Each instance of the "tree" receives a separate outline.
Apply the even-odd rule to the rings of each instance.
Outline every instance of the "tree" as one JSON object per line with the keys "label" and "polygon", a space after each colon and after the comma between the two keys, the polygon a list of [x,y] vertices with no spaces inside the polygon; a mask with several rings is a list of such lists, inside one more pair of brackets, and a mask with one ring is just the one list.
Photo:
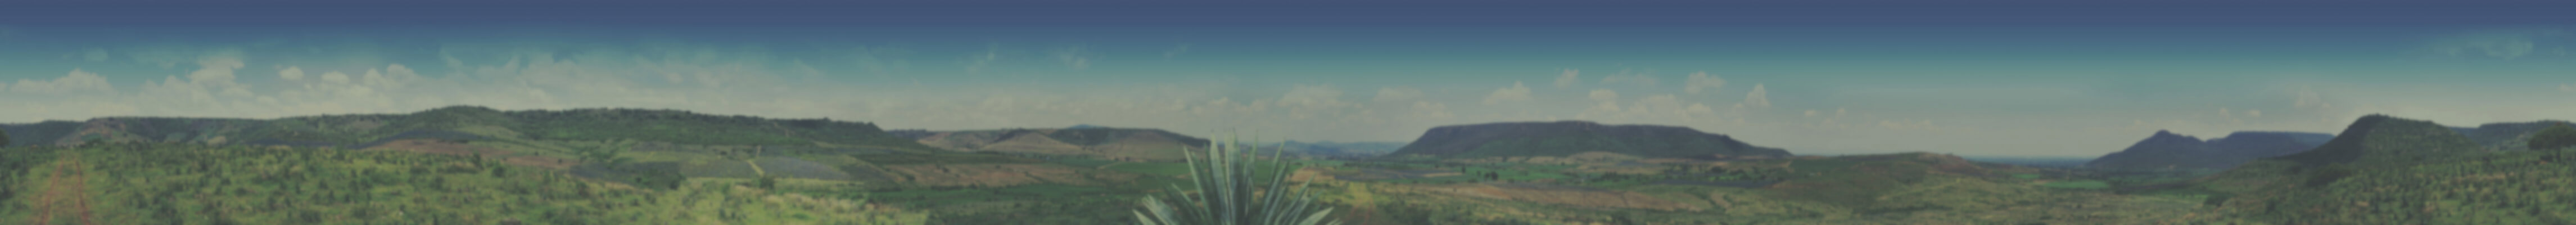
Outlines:
{"label": "tree", "polygon": [[2556,149],[2576,146],[2576,127],[2572,127],[2567,123],[2559,123],[2559,124],[2537,131],[2529,141],[2528,147],[2535,150]]}
{"label": "tree", "polygon": [[0,130],[0,147],[5,147],[10,144],[10,140],[9,139],[6,131],[4,130]]}
{"label": "tree", "polygon": [[768,190],[776,189],[775,188],[778,179],[774,176],[763,176],[755,181],[755,186],[761,189]]}

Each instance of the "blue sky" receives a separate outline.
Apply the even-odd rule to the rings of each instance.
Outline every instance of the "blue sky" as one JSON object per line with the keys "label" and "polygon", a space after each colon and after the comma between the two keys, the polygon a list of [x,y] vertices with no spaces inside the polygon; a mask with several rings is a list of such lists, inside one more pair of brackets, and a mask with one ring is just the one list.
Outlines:
{"label": "blue sky", "polygon": [[2372,1],[2320,6],[2298,1],[2240,4],[2206,1],[2077,4],[1994,1],[1964,5],[1889,5],[1866,1],[1700,5],[1660,2],[1619,5],[1435,2],[1392,4],[1341,2],[1269,5],[1130,2],[1082,5],[914,3],[855,5],[771,0],[748,6],[652,1],[601,7],[572,1],[509,5],[487,2],[358,5],[283,1],[217,4],[155,1],[114,1],[142,5],[27,4],[0,10],[0,123],[131,115],[266,118],[310,114],[399,113],[461,103],[516,110],[603,107],[668,108],[725,114],[871,121],[893,128],[956,129],[1098,125],[1163,128],[1203,136],[1226,130],[1258,131],[1266,138],[1347,141],[1406,141],[1432,126],[1507,121],[1572,120],[1687,126],[1810,155],[1929,150],[1967,155],[2093,156],[2116,150],[2159,129],[2207,137],[2243,130],[2335,132],[2360,115],[2380,113],[2457,125],[2576,117],[2576,28],[2566,6],[2527,1],[2455,6]]}

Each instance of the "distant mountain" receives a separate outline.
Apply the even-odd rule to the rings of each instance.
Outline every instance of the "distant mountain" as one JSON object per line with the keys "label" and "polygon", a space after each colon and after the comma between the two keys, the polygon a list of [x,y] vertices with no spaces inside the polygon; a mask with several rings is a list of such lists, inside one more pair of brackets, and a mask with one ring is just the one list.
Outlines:
{"label": "distant mountain", "polygon": [[1308,155],[1323,156],[1370,157],[1389,154],[1407,145],[1403,142],[1333,142],[1329,141],[1319,142],[1302,142],[1293,140],[1282,143],[1283,147],[1290,151]]}
{"label": "distant mountain", "polygon": [[2394,118],[2383,115],[2369,115],[2360,119],[2330,141],[2310,151],[2276,157],[2280,159],[2310,165],[2363,162],[2376,163],[2394,163],[2420,161],[2477,152],[2482,148],[2467,137],[2453,130],[2428,121]]}
{"label": "distant mountain", "polygon": [[1129,159],[1159,161],[1173,161],[1182,160],[1181,149],[1203,149],[1211,140],[1156,129],[1114,128],[1102,128],[1076,129],[1018,129],[930,132],[914,139],[922,144],[939,148],[958,151],[977,151],[1090,156],[1118,159]]}
{"label": "distant mountain", "polygon": [[2134,144],[2126,149],[2097,158],[2085,164],[2089,167],[2139,169],[2174,168],[2205,168],[2222,169],[2236,166],[2255,159],[2303,152],[2322,144],[2335,136],[2320,133],[2280,132],[2237,132],[2221,138],[2204,141],[2194,137],[2176,134],[2166,131],[2159,131],[2149,137]]}
{"label": "distant mountain", "polygon": [[2214,197],[2204,200],[2221,214],[2275,224],[2576,224],[2576,214],[2562,208],[2565,199],[2576,199],[2576,192],[2557,191],[2565,188],[2564,182],[2553,182],[2576,174],[2576,151],[2560,150],[2528,151],[2486,151],[2469,135],[2425,121],[2371,115],[2360,119],[2330,141],[2310,151],[2255,161],[2193,182],[2175,192],[2203,192]]}
{"label": "distant mountain", "polygon": [[1650,158],[1785,157],[1792,155],[1783,149],[1754,146],[1723,135],[1706,133],[1685,127],[1645,125],[1606,125],[1583,121],[1561,121],[1557,122],[1520,122],[1446,126],[1432,128],[1418,139],[1390,154],[1397,156],[1426,156],[1455,159],[1510,157],[1562,157],[1588,152],[1600,152]]}
{"label": "distant mountain", "polygon": [[6,147],[45,145],[54,144],[55,140],[61,139],[61,135],[69,134],[73,130],[80,128],[83,123],[74,121],[44,121],[44,122],[25,124],[0,124],[0,130],[5,130],[11,141]]}
{"label": "distant mountain", "polygon": [[[574,175],[621,182],[652,174],[674,174],[694,178],[758,178],[765,175],[789,178],[871,182],[879,185],[944,187],[969,186],[995,187],[1031,184],[1104,185],[1131,175],[1097,171],[1090,167],[1072,167],[1026,157],[946,151],[912,138],[939,136],[960,139],[976,135],[921,131],[884,131],[872,123],[813,119],[775,119],[745,116],[710,115],[676,110],[621,109],[591,109],[503,111],[477,106],[450,106],[412,113],[303,116],[266,119],[136,117],[102,117],[79,122],[65,121],[0,125],[9,131],[14,145],[78,145],[86,143],[190,143],[194,144],[320,147],[367,151],[401,151],[462,156],[481,156],[511,164],[562,170]],[[1120,135],[1129,131],[1108,129],[1082,129],[1077,132],[1052,132],[1048,142],[1141,149],[1175,149],[1178,145],[1142,145],[1131,143],[1155,143],[1151,137],[1178,137],[1203,146],[1205,141],[1157,131],[1142,135]],[[578,157],[580,150],[601,146],[627,151],[614,156],[636,158],[622,164],[592,162]],[[609,145],[607,140],[630,140],[629,145]],[[1004,142],[1001,147],[1022,142]]]}
{"label": "distant mountain", "polygon": [[809,119],[773,119],[745,116],[708,115],[676,110],[600,109],[500,111],[478,106],[451,106],[407,114],[364,114],[308,116],[262,119],[151,117],[102,117],[80,122],[62,121],[5,125],[17,145],[73,145],[91,141],[112,142],[183,142],[221,144],[280,145],[315,147],[365,148],[405,139],[446,139],[450,140],[509,139],[568,141],[589,141],[623,139],[677,144],[799,146],[828,145],[893,149],[934,149],[888,133],[871,123]]}
{"label": "distant mountain", "polygon": [[1076,124],[1078,125],[1071,126],[1063,129],[1084,129],[1105,128],[1111,128],[1104,126],[1099,126],[1087,124]]}
{"label": "distant mountain", "polygon": [[2529,140],[2536,131],[2553,125],[2570,123],[2568,121],[2552,120],[2512,123],[2491,123],[2472,128],[2466,127],[2455,127],[2451,129],[2480,144],[2484,149],[2496,151],[2512,151],[2529,150],[2527,146]]}

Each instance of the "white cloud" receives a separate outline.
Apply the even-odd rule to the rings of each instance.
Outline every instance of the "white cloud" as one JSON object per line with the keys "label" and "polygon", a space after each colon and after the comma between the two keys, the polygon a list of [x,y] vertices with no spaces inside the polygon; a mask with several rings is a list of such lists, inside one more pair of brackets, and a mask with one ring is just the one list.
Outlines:
{"label": "white cloud", "polygon": [[1588,96],[1591,99],[1597,101],[1614,101],[1618,98],[1618,94],[1614,91],[1606,89],[1597,89],[1590,92]]}
{"label": "white cloud", "polygon": [[2303,86],[2297,91],[2295,99],[2293,103],[2293,107],[2303,109],[2323,109],[2332,107],[2332,105],[2324,101],[2321,95],[2309,88]]}
{"label": "white cloud", "polygon": [[1574,116],[1575,119],[1593,120],[1616,119],[1627,112],[1615,101],[1603,101],[1597,103]]}
{"label": "white cloud", "polygon": [[[2572,42],[2567,37],[2571,35],[2570,30],[2560,29],[2499,29],[2470,32],[2432,39],[2425,48],[2437,55],[2452,57],[2511,59],[2533,56],[2565,56],[2562,49]],[[2538,51],[2543,49],[2552,50],[2547,52]]]}
{"label": "white cloud", "polygon": [[336,71],[329,72],[325,72],[318,77],[323,81],[333,84],[345,84],[350,81],[350,77],[346,74]]}
{"label": "white cloud", "polygon": [[1621,84],[1631,84],[1641,86],[1655,86],[1661,84],[1658,78],[1644,74],[1633,74],[1623,71],[1622,73],[1606,75],[1599,82],[1606,85]]}
{"label": "white cloud", "polygon": [[1413,116],[1431,119],[1448,119],[1456,117],[1447,110],[1446,104],[1423,101],[1416,101],[1412,107]]}
{"label": "white cloud", "polygon": [[1554,81],[1554,86],[1558,88],[1566,88],[1577,83],[1579,78],[1579,71],[1574,69],[1565,69]]}
{"label": "white cloud", "polygon": [[1697,72],[1689,76],[1685,81],[1685,93],[1692,94],[1697,94],[1705,90],[1713,91],[1723,86],[1726,82],[1724,79],[1711,75],[1703,71],[1704,72]]}
{"label": "white cloud", "polygon": [[1512,87],[1502,88],[1494,91],[1483,100],[1483,104],[1490,105],[1494,105],[1509,102],[1527,101],[1532,100],[1532,91],[1521,82],[1516,81]]}
{"label": "white cloud", "polygon": [[2247,110],[2246,112],[2247,116],[2252,117],[2258,117],[2262,116],[2262,111],[2260,110]]}
{"label": "white cloud", "polygon": [[2558,86],[2557,90],[2564,92],[2576,92],[2576,84],[2563,84]]}
{"label": "white cloud", "polygon": [[1813,117],[1817,116],[1819,112],[1816,110],[1811,110],[1813,109],[1804,111],[1804,116],[1809,117]]}
{"label": "white cloud", "polygon": [[1289,109],[1291,118],[1296,119],[1310,118],[1324,114],[1335,112],[1339,109],[1350,105],[1338,100],[1343,92],[1329,85],[1295,85],[1291,90],[1278,99],[1277,103]]}
{"label": "white cloud", "polygon": [[78,69],[74,69],[64,76],[50,80],[32,80],[22,79],[18,81],[7,90],[11,91],[25,93],[52,94],[64,94],[94,92],[113,92],[114,89],[103,76]]}
{"label": "white cloud", "polygon": [[1414,100],[1422,98],[1423,94],[1420,90],[1411,88],[1395,87],[1382,87],[1372,100],[1373,102],[1388,103],[1408,101]]}
{"label": "white cloud", "polygon": [[1071,68],[1079,70],[1088,68],[1094,60],[1100,56],[1086,50],[1087,46],[1078,46],[1073,46],[1056,49],[1052,54],[1056,60]]}
{"label": "white cloud", "polygon": [[284,80],[291,81],[298,81],[305,77],[306,75],[304,71],[298,67],[290,67],[280,70],[279,77]]}
{"label": "white cloud", "polygon": [[1742,106],[1758,109],[1767,108],[1773,105],[1771,103],[1767,98],[1767,94],[1763,84],[1757,84],[1747,94],[1746,98],[1741,105]]}

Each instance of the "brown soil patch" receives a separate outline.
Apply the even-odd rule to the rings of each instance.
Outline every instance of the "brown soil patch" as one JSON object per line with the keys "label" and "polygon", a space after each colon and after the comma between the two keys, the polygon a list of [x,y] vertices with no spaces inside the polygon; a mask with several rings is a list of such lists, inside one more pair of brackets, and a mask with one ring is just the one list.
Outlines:
{"label": "brown soil patch", "polygon": [[31,219],[30,224],[52,224],[51,219],[58,214],[69,213],[80,221],[80,224],[96,224],[87,201],[85,167],[77,160],[78,156],[75,154],[68,157],[62,162],[56,164],[48,177],[42,194],[36,196],[37,200],[34,205],[37,211]]}

